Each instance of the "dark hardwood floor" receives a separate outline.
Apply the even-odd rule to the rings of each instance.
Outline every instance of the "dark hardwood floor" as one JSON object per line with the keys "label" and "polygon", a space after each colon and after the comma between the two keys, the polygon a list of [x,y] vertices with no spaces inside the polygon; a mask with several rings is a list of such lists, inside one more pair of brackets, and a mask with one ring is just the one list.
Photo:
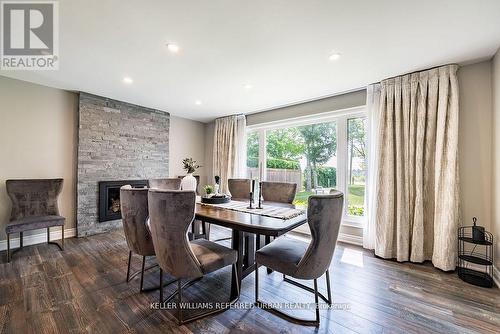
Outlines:
{"label": "dark hardwood floor", "polygon": [[[30,246],[16,253],[11,264],[6,263],[5,252],[0,253],[0,329],[2,333],[123,333],[227,333],[231,332],[272,333],[500,333],[500,290],[475,287],[460,281],[455,273],[445,273],[427,264],[421,265],[388,261],[376,258],[369,252],[354,246],[338,244],[331,267],[332,292],[337,309],[322,310],[320,329],[295,325],[258,308],[234,309],[178,328],[172,311],[151,309],[150,304],[159,300],[159,292],[139,293],[139,277],[129,283],[125,282],[128,251],[123,235],[119,231],[91,237],[67,239],[65,252],[61,252],[54,246]],[[276,273],[268,275],[260,268],[260,297],[269,302],[314,302],[313,295],[283,281],[281,275]],[[229,294],[230,272],[229,268],[209,275],[186,290],[185,299],[195,302],[208,301],[226,301]],[[251,274],[243,281],[240,302],[250,307],[254,300],[254,278]],[[146,273],[145,286],[151,286],[158,283],[159,271],[155,269]],[[296,315],[314,317],[313,311],[289,310]],[[138,256],[133,258],[133,269],[139,269],[141,262]],[[217,237],[222,230],[212,226],[212,236]],[[174,286],[167,286],[165,290],[166,295],[174,291]],[[326,284],[322,277],[319,288],[324,291]],[[147,261],[154,264],[154,257]]]}

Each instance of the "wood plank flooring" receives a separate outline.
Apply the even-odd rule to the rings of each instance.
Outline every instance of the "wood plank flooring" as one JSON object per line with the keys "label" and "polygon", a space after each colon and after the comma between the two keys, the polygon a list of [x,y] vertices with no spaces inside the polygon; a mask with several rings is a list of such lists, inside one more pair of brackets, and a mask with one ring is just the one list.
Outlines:
{"label": "wood plank flooring", "polygon": [[[12,263],[6,263],[5,252],[0,253],[0,332],[5,333],[249,333],[500,333],[500,290],[475,287],[461,281],[455,273],[445,273],[426,264],[399,263],[375,258],[372,253],[355,246],[338,244],[331,267],[332,291],[336,309],[321,310],[321,325],[319,329],[292,324],[263,310],[251,307],[254,300],[254,274],[243,280],[240,302],[249,308],[234,309],[181,327],[176,325],[173,311],[151,309],[150,304],[159,300],[159,292],[139,293],[139,277],[127,284],[125,280],[128,251],[123,235],[120,231],[91,237],[68,239],[65,252],[60,252],[56,246],[40,245],[27,247],[15,254]],[[283,281],[279,273],[268,275],[260,268],[260,297],[268,302],[313,303],[313,295]],[[225,301],[229,297],[230,268],[208,275],[185,291],[185,299],[190,302]],[[159,269],[152,269],[145,275],[145,286],[158,285]],[[308,310],[287,310],[295,315],[312,318],[314,313]],[[215,239],[228,231],[212,226],[212,235]],[[141,258],[137,256],[133,258],[134,271],[140,268]],[[173,285],[165,287],[165,295],[172,293],[175,289]],[[325,291],[325,279],[320,278],[320,290]],[[154,257],[147,261],[153,265]]]}

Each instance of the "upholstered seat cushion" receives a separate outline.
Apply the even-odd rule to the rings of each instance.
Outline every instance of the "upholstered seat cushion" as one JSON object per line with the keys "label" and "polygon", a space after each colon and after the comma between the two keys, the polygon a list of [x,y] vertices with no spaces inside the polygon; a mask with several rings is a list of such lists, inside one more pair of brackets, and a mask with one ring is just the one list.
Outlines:
{"label": "upholstered seat cushion", "polygon": [[23,232],[25,231],[39,229],[56,226],[63,226],[64,224],[65,218],[61,216],[55,215],[47,215],[45,216],[33,216],[27,217],[12,221],[7,225],[5,229],[7,234],[14,233]]}
{"label": "upholstered seat cushion", "polygon": [[303,241],[286,236],[282,236],[273,241],[269,244],[259,249],[256,253],[256,262],[260,265],[264,265],[266,267],[284,274],[293,276],[297,269],[298,264],[306,252],[309,244]]}
{"label": "upholstered seat cushion", "polygon": [[229,265],[231,265],[237,261],[237,252],[234,250],[213,242],[203,239],[198,239],[190,242],[191,248],[196,257],[200,263],[203,273],[206,274],[214,271]]}

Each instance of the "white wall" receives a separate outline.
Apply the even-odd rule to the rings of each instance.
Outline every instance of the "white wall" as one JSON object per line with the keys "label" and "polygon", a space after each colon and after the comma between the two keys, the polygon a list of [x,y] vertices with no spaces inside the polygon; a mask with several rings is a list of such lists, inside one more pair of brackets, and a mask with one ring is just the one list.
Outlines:
{"label": "white wall", "polygon": [[182,166],[182,159],[191,157],[204,167],[196,171],[194,175],[200,175],[200,182],[202,185],[206,184],[205,141],[205,124],[200,122],[178,117],[171,116],[170,121],[170,131],[169,166],[169,173],[171,177],[176,177],[180,175],[185,175],[186,173]]}
{"label": "white wall", "polygon": [[5,180],[12,178],[64,178],[64,184],[59,203],[61,215],[66,217],[66,228],[75,228],[76,174],[76,155],[78,98],[77,94],[65,91],[32,84],[0,76],[0,225],[0,240],[5,239],[4,227],[9,220],[11,204],[5,189]]}
{"label": "white wall", "polygon": [[500,48],[496,54],[493,61],[493,74],[492,78],[493,88],[493,130],[491,155],[493,160],[492,175],[492,230],[496,239],[495,248],[495,254],[497,274],[498,281],[500,281],[500,254]]}

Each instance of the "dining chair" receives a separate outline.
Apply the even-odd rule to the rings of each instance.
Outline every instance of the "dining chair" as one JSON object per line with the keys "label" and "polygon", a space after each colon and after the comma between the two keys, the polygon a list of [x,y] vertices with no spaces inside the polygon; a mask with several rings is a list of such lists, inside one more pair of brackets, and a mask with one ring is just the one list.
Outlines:
{"label": "dining chair", "polygon": [[182,179],[178,178],[163,178],[159,179],[150,179],[149,182],[149,187],[152,188],[167,190],[180,190],[181,184]]}
{"label": "dining chair", "polygon": [[[257,251],[255,261],[255,303],[262,308],[285,318],[290,321],[305,325],[319,326],[320,318],[318,296],[331,305],[332,301],[330,285],[329,268],[334,252],[339,232],[343,209],[344,195],[337,191],[327,195],[314,195],[310,196],[307,210],[308,222],[311,232],[311,239],[309,243],[283,235]],[[283,274],[283,278],[287,282],[314,293],[316,308],[316,320],[301,319],[274,308],[269,304],[259,300],[259,281],[258,269],[260,265],[265,266]],[[324,273],[326,278],[328,298],[318,292],[318,286],[317,281]],[[287,276],[297,279],[313,280],[314,289],[288,278]]]}
{"label": "dining chair", "polygon": [[[262,189],[263,205],[267,205],[283,207],[295,208],[294,201],[297,189],[297,183],[278,182],[264,181],[262,183]],[[258,234],[256,237],[256,246],[258,250],[261,244],[268,245],[271,241],[271,236],[265,236],[264,240],[260,240],[263,238]],[[271,273],[271,271],[268,267],[268,273]]]}
{"label": "dining chair", "polygon": [[[158,266],[157,264],[145,268],[146,256],[155,256],[155,252],[151,235],[147,222],[149,217],[148,200],[148,188],[134,188],[129,185],[125,185],[120,188],[120,202],[123,228],[129,251],[127,271],[126,281],[129,282],[140,273],[140,292],[158,289],[158,287],[143,289],[144,272]],[[133,253],[142,256],[142,265],[141,270],[130,275],[131,263]]]}
{"label": "dining chair", "polygon": [[297,183],[276,182],[264,181],[262,183],[262,196],[265,204],[276,204],[279,206],[285,206],[294,207],[293,202],[294,201],[297,189]]}
{"label": "dining chair", "polygon": [[249,196],[251,184],[251,180],[249,179],[228,179],[228,188],[232,198],[232,200],[244,201],[248,201],[249,200]]}
{"label": "dining chair", "polygon": [[[13,253],[23,248],[23,233],[29,231],[46,228],[47,230],[47,243],[57,245],[62,250],[64,250],[64,231],[65,217],[60,216],[58,205],[58,199],[63,187],[63,179],[12,179],[6,181],[6,191],[12,203],[11,213],[9,221],[5,228],[7,239],[7,262],[10,262]],[[61,226],[62,239],[60,244],[50,240],[50,228]],[[15,249],[11,252],[10,245],[10,238],[12,233],[19,233],[19,247]]]}
{"label": "dining chair", "polygon": [[[203,239],[189,241],[187,235],[188,228],[195,216],[195,191],[182,191],[150,189],[148,196],[152,239],[160,270],[160,284],[161,286],[164,271],[176,278],[178,283],[176,292],[164,300],[166,304],[177,295],[178,300],[176,304],[177,318],[178,323],[182,324],[196,320],[206,316],[221,312],[230,307],[239,297],[239,292],[236,263],[238,255],[236,251],[216,243]],[[232,265],[232,285],[236,283],[237,296],[234,300],[223,303],[224,307],[220,308],[216,307],[206,310],[200,314],[184,320],[182,310],[182,293],[183,289],[193,284],[205,275],[230,265]],[[163,289],[160,289],[160,303],[164,303],[163,296]],[[183,279],[188,281],[182,284]]]}
{"label": "dining chair", "polygon": [[[149,187],[152,188],[164,190],[181,190],[182,177],[176,178],[152,179],[149,180]],[[195,220],[192,224],[192,228],[188,238],[193,239],[204,238],[209,239],[210,233],[210,224],[202,221]]]}

